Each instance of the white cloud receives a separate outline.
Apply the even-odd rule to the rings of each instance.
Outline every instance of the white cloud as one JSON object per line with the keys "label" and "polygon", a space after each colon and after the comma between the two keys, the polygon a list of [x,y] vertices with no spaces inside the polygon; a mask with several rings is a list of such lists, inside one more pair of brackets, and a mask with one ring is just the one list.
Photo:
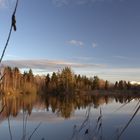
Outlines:
{"label": "white cloud", "polygon": [[140,85],[140,82],[134,81],[129,82],[133,85],[136,85],[134,84],[139,85]]}
{"label": "white cloud", "polygon": [[92,44],[92,48],[96,48],[97,47],[97,43],[93,42]]}
{"label": "white cloud", "polygon": [[81,41],[77,40],[72,40],[68,41],[68,44],[75,46],[78,46],[83,47],[84,45],[85,44]]}

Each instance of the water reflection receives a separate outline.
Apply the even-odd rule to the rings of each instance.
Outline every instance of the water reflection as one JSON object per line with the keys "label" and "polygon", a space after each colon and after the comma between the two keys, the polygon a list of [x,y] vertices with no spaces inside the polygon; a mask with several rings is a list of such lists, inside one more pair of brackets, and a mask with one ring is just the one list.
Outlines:
{"label": "water reflection", "polygon": [[27,95],[29,96],[25,95],[26,96],[22,95],[17,95],[19,96],[15,95],[16,96],[11,95],[13,96],[6,96],[2,97],[1,102],[1,108],[4,107],[4,109],[1,113],[1,117],[2,116],[6,118],[11,115],[11,116],[16,117],[21,110],[23,111],[23,110],[28,112],[29,116],[31,113],[34,105],[35,105],[37,97],[35,96],[37,95]]}
{"label": "water reflection", "polygon": [[[48,111],[51,110],[53,114],[54,113],[57,113],[57,115],[67,118],[71,117],[71,114],[73,114],[75,110],[80,109],[84,109],[88,107],[88,106],[92,104],[92,107],[97,108],[102,105],[109,104],[113,102],[115,100],[116,103],[120,103],[124,105],[124,104],[128,103],[133,100],[139,100],[139,96],[133,96],[115,95],[103,95],[98,94],[94,95],[85,95],[67,96],[46,96],[28,95],[18,95],[12,96],[14,95],[9,96],[5,96],[1,98],[1,105],[1,110],[3,110],[1,113],[1,117],[5,117],[6,118],[11,115],[11,116],[16,117],[20,111],[27,111],[29,115],[31,115],[33,108],[40,109],[38,108],[45,109]],[[2,109],[3,108],[4,106],[4,109]]]}
{"label": "water reflection", "polygon": [[[1,132],[5,130],[4,126],[7,125],[7,133],[9,133],[9,137],[5,131],[5,135],[0,133],[0,138],[5,139],[23,139],[21,140],[30,139],[47,139],[48,136],[52,140],[56,139],[59,133],[65,132],[61,138],[61,140],[74,139],[78,140],[85,139],[94,139],[92,138],[101,139],[116,139],[118,132],[112,132],[112,130],[116,131],[122,129],[125,125],[130,118],[134,112],[132,111],[137,109],[136,103],[140,101],[138,96],[120,95],[122,94],[114,95],[105,95],[97,94],[89,96],[84,94],[73,96],[68,95],[66,96],[43,96],[45,95],[39,96],[33,94],[31,95],[15,95],[5,96],[1,97],[0,105],[2,110],[0,116],[1,125],[0,128]],[[109,136],[109,132],[105,129],[109,127],[112,129],[111,132],[116,135],[112,137]],[[40,135],[34,138],[33,135],[38,129]],[[60,127],[58,132],[57,132],[53,133],[56,127],[56,123]],[[17,133],[15,132],[11,132],[16,128],[22,132]],[[136,125],[136,128],[139,128],[140,125]],[[127,121],[124,121],[124,117],[125,117]],[[128,133],[124,138],[128,137]],[[114,125],[113,119],[116,123]],[[51,137],[55,134],[54,138]],[[124,109],[124,115],[122,113]],[[116,127],[117,124],[120,127]],[[68,127],[70,129],[65,129]],[[117,112],[118,114],[113,113]],[[45,129],[47,132],[45,133]],[[19,122],[20,126],[18,124]]]}
{"label": "water reflection", "polygon": [[50,107],[54,113],[56,112],[60,115],[65,118],[69,118],[74,111],[74,110],[81,109],[81,108],[84,109],[88,107],[88,106],[92,104],[92,107],[97,108],[102,105],[106,105],[111,103],[115,100],[116,103],[124,104],[128,103],[133,100],[139,100],[139,98],[138,96],[120,95],[103,95],[98,94],[94,95],[85,95],[69,96],[65,96],[61,97],[53,96],[42,97],[43,100],[45,104],[47,110],[49,110]]}
{"label": "water reflection", "polygon": [[49,110],[50,107],[52,110],[52,112],[56,112],[60,115],[65,118],[69,118],[74,111],[74,110],[79,109],[84,109],[90,105],[92,104],[94,108],[98,108],[100,106],[104,104],[108,104],[113,102],[114,100],[119,103],[121,103],[121,104],[130,102],[133,99],[138,99],[138,97],[126,96],[121,96],[123,95],[117,96],[100,95],[91,95],[93,96],[85,95],[78,95],[76,96],[72,96],[56,97],[57,96],[51,97],[43,97],[47,110]]}

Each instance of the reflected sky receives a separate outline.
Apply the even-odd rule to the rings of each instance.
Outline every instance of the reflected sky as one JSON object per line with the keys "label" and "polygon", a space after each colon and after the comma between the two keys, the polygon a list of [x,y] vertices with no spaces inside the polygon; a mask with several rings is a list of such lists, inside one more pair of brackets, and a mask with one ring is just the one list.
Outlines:
{"label": "reflected sky", "polygon": [[[37,140],[59,140],[57,139],[66,140],[87,140],[95,138],[99,139],[100,135],[102,135],[102,139],[105,140],[116,140],[117,136],[121,130],[126,124],[129,120],[136,109],[137,108],[135,108],[138,102],[137,100],[133,100],[128,103],[124,104],[122,104],[113,100],[114,101],[107,103],[109,104],[103,103],[97,108],[95,108],[93,103],[92,103],[85,108],[75,109],[69,118],[65,118],[58,113],[58,111],[57,111],[53,113],[50,107],[48,112],[46,108],[34,106],[30,115],[29,116],[28,111],[22,112],[24,111],[20,111],[16,117],[9,116],[9,121],[8,123],[8,118],[4,118],[3,120],[1,115],[0,132],[0,139],[2,139],[11,140],[9,130],[9,124],[11,129],[12,139],[17,140],[23,139],[22,138],[22,137],[25,132],[26,136],[25,139],[27,139],[31,136],[32,132],[33,134],[32,138],[30,139]],[[139,112],[132,121],[131,123],[123,134],[121,138],[121,140],[125,139],[129,140],[136,139],[134,140],[140,139],[140,136],[138,131],[140,128],[140,121]],[[102,134],[100,134],[101,132],[97,135],[97,133],[94,134],[97,121],[100,115],[100,107],[102,111]],[[89,111],[89,117],[84,126],[80,131],[80,129],[87,116],[87,111]],[[27,115],[27,119],[26,132],[23,128],[23,124],[25,127],[25,119]],[[85,134],[85,132],[88,128],[88,134]],[[38,129],[36,130],[34,134],[33,132],[33,131],[37,128]],[[40,122],[41,123],[39,127],[38,128],[37,127]],[[23,120],[24,117],[24,122]]]}

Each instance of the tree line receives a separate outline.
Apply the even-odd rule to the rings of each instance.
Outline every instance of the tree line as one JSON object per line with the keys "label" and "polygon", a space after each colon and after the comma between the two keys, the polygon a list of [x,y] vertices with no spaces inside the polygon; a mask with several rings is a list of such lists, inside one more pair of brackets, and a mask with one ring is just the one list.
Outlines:
{"label": "tree line", "polygon": [[132,85],[129,81],[127,82],[122,80],[118,81],[116,81],[114,85],[110,82],[106,80],[101,79],[97,76],[90,77],[84,76],[79,75],[81,74],[75,74],[70,67],[66,67],[61,70],[57,72],[53,72],[52,75],[48,74],[43,76],[35,75],[33,74],[32,69],[28,69],[30,70],[23,73],[19,72],[21,71],[16,67],[13,68],[9,67],[5,67],[1,75],[1,76],[4,75],[0,84],[1,93],[5,94],[7,93],[20,92],[21,94],[26,93],[26,94],[31,93],[38,93],[43,94],[41,93],[49,94],[53,94],[68,93],[72,94],[73,93],[84,91],[104,90],[110,90],[108,89],[119,90],[127,90],[139,88],[139,86],[137,85]]}

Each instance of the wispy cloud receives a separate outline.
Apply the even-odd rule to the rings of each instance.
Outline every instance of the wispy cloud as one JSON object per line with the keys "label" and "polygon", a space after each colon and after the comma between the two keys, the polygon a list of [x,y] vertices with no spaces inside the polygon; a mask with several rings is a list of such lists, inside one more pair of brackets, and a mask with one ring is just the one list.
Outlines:
{"label": "wispy cloud", "polygon": [[125,67],[127,68],[111,68],[108,70],[109,72],[120,73],[132,73],[139,72],[140,74],[140,68],[139,67],[137,68]]}
{"label": "wispy cloud", "polygon": [[0,8],[5,6],[5,4],[6,0],[0,0]]}
{"label": "wispy cloud", "polygon": [[6,60],[8,61],[3,61],[3,64],[6,65],[13,67],[18,66],[16,67],[23,68],[29,68],[42,69],[46,69],[50,67],[57,68],[67,66],[71,66],[80,67],[81,65],[77,63],[68,62],[64,61],[50,60]]}
{"label": "wispy cloud", "polygon": [[52,0],[52,2],[55,6],[59,7],[63,6],[68,5],[70,0]]}
{"label": "wispy cloud", "polygon": [[66,6],[70,4],[75,5],[82,5],[90,3],[93,3],[98,0],[52,0],[52,2],[55,6],[59,7],[64,6]]}
{"label": "wispy cloud", "polygon": [[[86,5],[84,4],[88,5],[86,4],[90,5],[94,4],[98,2],[105,2],[116,1],[114,0],[52,0],[52,2],[55,6],[59,7],[64,6],[66,6],[70,4],[77,5]],[[119,0],[118,1],[122,2],[125,0]]]}
{"label": "wispy cloud", "polygon": [[0,8],[6,8],[12,5],[13,5],[14,2],[15,4],[16,0],[0,0]]}
{"label": "wispy cloud", "polygon": [[108,79],[112,81],[116,81],[117,79],[117,81],[121,80],[134,81],[140,81],[140,79],[138,75],[140,75],[140,67],[135,68],[131,67],[126,67],[122,68],[108,68],[100,71],[102,71],[102,74],[99,74],[103,77],[105,78],[103,79]]}
{"label": "wispy cloud", "polygon": [[19,58],[21,59],[21,57],[13,54],[7,54],[4,56],[8,59],[12,59]]}
{"label": "wispy cloud", "polygon": [[114,58],[121,59],[125,59],[125,60],[130,58],[125,56],[115,55],[117,56],[113,56]]}
{"label": "wispy cloud", "polygon": [[92,48],[96,48],[97,47],[97,43],[95,42],[92,43]]}
{"label": "wispy cloud", "polygon": [[74,68],[102,68],[106,66],[104,64],[100,64],[84,63],[78,63],[66,61],[50,60],[8,60],[10,61],[6,60],[8,61],[3,61],[3,63],[2,64],[6,66],[17,67],[21,69],[31,68],[34,69],[42,70],[55,71],[59,69],[63,68],[67,66]]}
{"label": "wispy cloud", "polygon": [[75,0],[76,4],[81,5],[89,3],[89,0],[76,0],[76,2]]}
{"label": "wispy cloud", "polygon": [[136,68],[130,67],[116,68],[108,66],[104,64],[88,63],[79,62],[81,63],[75,63],[78,61],[72,61],[54,60],[50,60],[44,59],[46,60],[11,60],[3,61],[3,65],[8,66],[15,67],[15,66],[20,68],[21,70],[25,70],[31,68],[37,74],[45,74],[49,72],[50,73],[54,71],[57,71],[67,66],[71,67],[74,71],[75,73],[79,74],[79,73],[84,75],[91,76],[97,75],[101,78],[106,79],[110,81],[122,80],[139,81],[140,81],[140,79],[138,75],[140,75],[140,67]]}
{"label": "wispy cloud", "polygon": [[73,60],[74,60],[78,61],[76,60],[81,61],[83,62],[84,61],[90,61],[94,59],[94,57],[83,56],[79,57],[81,56],[78,57],[78,56],[70,58]]}
{"label": "wispy cloud", "polygon": [[70,40],[66,42],[69,44],[75,46],[83,47],[84,45],[84,43],[82,41],[78,40]]}

